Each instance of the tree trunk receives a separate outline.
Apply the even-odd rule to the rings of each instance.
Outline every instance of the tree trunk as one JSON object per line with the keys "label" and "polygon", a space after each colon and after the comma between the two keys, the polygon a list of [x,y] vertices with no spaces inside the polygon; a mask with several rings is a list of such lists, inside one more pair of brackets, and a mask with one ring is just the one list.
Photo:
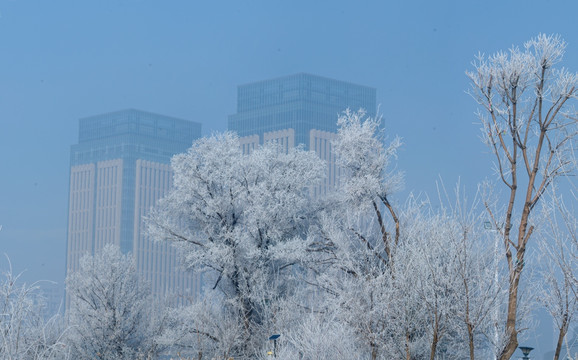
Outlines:
{"label": "tree trunk", "polygon": [[506,326],[506,335],[508,338],[506,345],[499,356],[499,360],[508,360],[512,357],[518,346],[516,325],[517,315],[518,287],[520,278],[519,268],[515,267],[511,276],[508,300],[508,308]]}
{"label": "tree trunk", "polygon": [[406,360],[411,360],[410,343],[409,344],[410,338],[409,331],[406,331],[406,335],[405,338],[406,342],[405,344],[406,356]]}
{"label": "tree trunk", "polygon": [[436,330],[435,328],[433,338],[430,350],[430,360],[434,360],[436,352],[438,340],[437,328]]}
{"label": "tree trunk", "polygon": [[560,327],[558,339],[556,348],[553,360],[558,360],[559,358],[563,342],[563,340],[567,333],[568,327],[568,325],[567,316],[564,316],[562,326]]}
{"label": "tree trunk", "polygon": [[376,360],[377,359],[378,351],[377,346],[375,344],[371,344],[371,358],[372,360]]}
{"label": "tree trunk", "polygon": [[434,326],[433,331],[433,336],[431,345],[430,350],[430,360],[434,360],[437,348],[437,346],[439,339],[439,318],[437,310],[435,312]]}
{"label": "tree trunk", "polygon": [[472,325],[468,323],[467,326],[468,331],[469,349],[470,360],[475,360],[475,354],[474,349],[475,351],[474,342],[474,338],[473,329]]}

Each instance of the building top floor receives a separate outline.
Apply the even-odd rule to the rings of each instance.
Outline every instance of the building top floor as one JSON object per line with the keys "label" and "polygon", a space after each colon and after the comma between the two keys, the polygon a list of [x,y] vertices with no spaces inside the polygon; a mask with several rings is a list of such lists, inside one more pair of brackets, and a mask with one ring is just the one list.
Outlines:
{"label": "building top floor", "polygon": [[158,162],[167,163],[173,155],[184,152],[191,147],[194,140],[201,137],[201,124],[190,121],[133,109],[127,109],[79,119],[79,142],[71,147],[71,165],[76,165],[121,158],[129,160],[144,159]]}
{"label": "building top floor", "polygon": [[293,102],[304,101],[322,105],[356,109],[361,106],[372,112],[375,107],[376,89],[371,87],[359,85],[348,82],[305,73],[299,73],[291,75],[245,84],[238,86],[237,113],[242,113]]}
{"label": "building top floor", "polygon": [[97,141],[113,141],[113,138],[130,135],[169,141],[181,141],[189,143],[193,139],[201,137],[201,124],[196,122],[148,112],[134,109],[127,109],[83,118],[79,119],[79,144]]}

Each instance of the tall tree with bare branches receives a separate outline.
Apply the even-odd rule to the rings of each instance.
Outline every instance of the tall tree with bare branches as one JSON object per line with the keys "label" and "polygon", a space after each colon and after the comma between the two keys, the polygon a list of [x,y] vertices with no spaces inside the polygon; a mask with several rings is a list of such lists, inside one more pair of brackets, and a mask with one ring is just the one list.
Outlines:
{"label": "tall tree with bare branches", "polygon": [[505,335],[507,339],[499,357],[500,360],[510,359],[518,345],[518,335],[517,316],[520,281],[523,273],[526,249],[534,231],[532,213],[547,188],[558,178],[572,172],[576,168],[566,155],[573,147],[577,132],[577,114],[571,105],[576,98],[578,75],[556,66],[562,59],[566,44],[558,35],[549,36],[541,34],[525,43],[523,48],[513,47],[507,52],[501,51],[488,57],[479,55],[473,65],[475,69],[466,73],[470,79],[472,87],[471,93],[481,109],[477,112],[482,125],[482,139],[494,153],[497,172],[508,194],[509,199],[503,213],[498,213],[488,210],[496,228],[500,230],[503,241],[503,252],[509,273],[509,287]]}

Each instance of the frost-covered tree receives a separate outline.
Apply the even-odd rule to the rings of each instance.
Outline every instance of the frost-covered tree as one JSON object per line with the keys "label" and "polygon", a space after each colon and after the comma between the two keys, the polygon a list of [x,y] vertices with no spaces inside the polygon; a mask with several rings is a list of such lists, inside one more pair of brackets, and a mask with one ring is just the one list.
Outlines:
{"label": "frost-covered tree", "polygon": [[316,230],[310,232],[309,250],[311,266],[319,274],[309,282],[317,286],[324,298],[317,306],[316,311],[333,314],[356,338],[357,352],[366,358],[395,358],[412,359],[431,358],[458,359],[488,356],[493,350],[487,339],[492,327],[492,315],[502,304],[504,293],[499,279],[495,280],[493,248],[482,230],[482,212],[477,207],[477,200],[468,209],[463,194],[456,194],[456,202],[433,209],[429,201],[410,197],[406,203],[394,205],[390,198],[392,191],[399,187],[402,181],[400,174],[387,168],[401,142],[397,138],[386,148],[378,130],[380,125],[376,119],[366,118],[363,112],[346,111],[339,120],[340,129],[338,137],[334,144],[338,162],[344,172],[339,186],[322,209]]}
{"label": "frost-covered tree", "polygon": [[[319,183],[323,173],[323,164],[315,154],[298,148],[284,151],[273,143],[263,145],[250,154],[243,154],[237,137],[230,132],[197,140],[187,153],[173,156],[174,186],[170,194],[162,200],[149,219],[150,230],[153,237],[170,241],[183,249],[185,266],[206,272],[208,280],[213,276],[207,295],[217,301],[222,298],[224,307],[237,317],[243,328],[241,345],[231,352],[239,356],[251,356],[261,344],[257,343],[268,333],[274,314],[276,301],[290,292],[292,287],[291,276],[295,265],[301,261],[305,250],[305,243],[302,239],[306,234],[310,219],[316,213],[311,204],[309,188]],[[208,295],[212,291],[219,294],[214,296]]]}
{"label": "frost-covered tree", "polygon": [[27,285],[19,283],[20,275],[14,275],[9,262],[9,268],[4,274],[3,280],[0,284],[0,358],[10,360],[31,359],[36,360],[47,359],[65,359],[69,358],[68,350],[63,340],[65,329],[61,318],[57,315],[46,320],[44,316],[43,299],[39,291],[38,284]]}
{"label": "frost-covered tree", "polygon": [[[352,328],[344,325],[340,318],[333,312],[295,312],[295,309],[291,309],[292,314],[287,311],[287,315],[292,318],[286,321],[294,323],[283,331],[276,349],[270,340],[262,353],[266,354],[274,351],[277,358],[283,360],[301,359],[306,360],[323,360],[327,359],[340,360],[358,360],[367,358],[356,343],[356,338]],[[261,356],[263,360],[270,357]]]}
{"label": "frost-covered tree", "polygon": [[[358,240],[358,236],[348,236],[348,229],[333,219],[323,228],[321,234],[331,240],[317,260],[330,263],[315,280],[325,297],[325,302],[316,310],[334,314],[344,326],[355,335],[359,353],[368,358],[438,359],[489,358],[494,350],[488,338],[493,336],[493,315],[503,305],[504,295],[501,270],[497,280],[494,276],[493,246],[483,234],[478,215],[462,219],[451,209],[434,210],[428,202],[410,199],[406,205],[398,207],[398,216],[400,223],[400,240],[389,264],[382,261],[374,261],[375,246],[368,247],[364,240]],[[364,231],[369,243],[375,243],[375,238],[380,239],[379,229],[372,234]],[[352,219],[352,213],[343,212],[345,218]]]}
{"label": "frost-covered tree", "polygon": [[356,335],[359,352],[373,359],[385,357],[410,358],[424,356],[427,343],[425,331],[427,320],[423,298],[416,290],[416,266],[411,257],[417,253],[410,248],[405,233],[402,207],[393,205],[390,196],[402,183],[402,176],[388,167],[401,141],[397,138],[386,147],[379,131],[379,119],[366,117],[364,111],[352,112],[348,110],[340,116],[338,136],[334,143],[337,162],[342,170],[339,186],[322,211],[317,231],[311,236],[310,253],[321,274],[314,281],[327,296],[326,311],[331,312]]}
{"label": "frost-covered tree", "polygon": [[477,113],[482,125],[482,139],[494,153],[497,172],[508,194],[508,201],[504,211],[499,213],[491,211],[493,226],[501,232],[504,259],[507,263],[509,280],[507,316],[504,327],[506,342],[499,356],[501,360],[510,359],[518,345],[518,314],[519,288],[526,258],[526,250],[535,228],[532,214],[547,188],[558,178],[574,171],[576,167],[567,156],[574,146],[578,127],[577,114],[572,105],[577,93],[578,75],[556,66],[562,59],[566,44],[559,36],[549,36],[541,34],[527,42],[522,49],[515,47],[506,52],[502,51],[488,57],[480,55],[474,65],[474,70],[466,72],[472,83],[472,95],[482,109]]}
{"label": "frost-covered tree", "polygon": [[[495,240],[495,232],[487,228],[487,213],[481,208],[481,199],[487,197],[481,193],[487,187],[481,185],[470,203],[458,182],[453,199],[441,185],[439,209],[435,211],[429,210],[430,214],[426,217],[418,216],[412,218],[416,221],[438,229],[430,241],[423,242],[418,240],[417,248],[422,248],[425,252],[425,256],[431,258],[428,262],[432,262],[440,268],[437,275],[451,292],[451,304],[442,307],[442,311],[449,315],[451,324],[447,328],[452,330],[447,333],[448,342],[445,346],[455,354],[462,354],[457,358],[491,358],[501,347],[503,338],[497,337],[496,322],[503,312],[507,297],[507,290],[503,267],[497,258],[497,244]],[[435,250],[429,251],[430,246]],[[435,254],[441,250],[442,254]],[[431,297],[437,299],[438,295]]]}
{"label": "frost-covered tree", "polygon": [[153,356],[156,351],[155,344],[151,341],[158,324],[152,320],[156,318],[149,293],[143,284],[139,284],[134,260],[131,254],[123,255],[118,248],[112,245],[106,245],[102,250],[93,256],[86,256],[81,259],[79,270],[67,277],[67,293],[70,302],[68,315],[70,328],[67,341],[75,358],[92,359],[106,359],[117,360]]}
{"label": "frost-covered tree", "polygon": [[207,358],[211,359],[216,358],[228,359],[234,355],[236,349],[242,346],[245,339],[244,334],[243,324],[240,318],[223,307],[221,302],[214,299],[204,298],[186,306],[170,309],[163,331],[154,340],[170,349],[172,354],[188,354],[200,359]]}
{"label": "frost-covered tree", "polygon": [[[459,245],[460,240],[466,242],[470,239],[462,239],[470,235],[463,232],[458,221],[445,212],[437,213],[433,212],[428,206],[418,206],[409,205],[409,212],[403,213],[403,250],[396,262],[407,262],[403,266],[403,272],[399,271],[395,273],[403,273],[404,288],[407,295],[402,295],[402,299],[407,299],[407,303],[417,302],[413,306],[416,311],[416,315],[420,316],[423,329],[422,340],[429,350],[427,354],[430,360],[437,359],[439,354],[453,350],[445,358],[463,354],[463,348],[452,346],[455,341],[462,338],[459,333],[460,324],[455,316],[461,309],[461,293],[460,260],[464,258]],[[401,264],[396,269],[401,269]]]}
{"label": "frost-covered tree", "polygon": [[320,212],[317,230],[310,233],[309,252],[314,269],[322,274],[312,281],[320,287],[330,299],[329,307],[333,306],[339,308],[330,310],[352,329],[367,347],[360,351],[371,353],[372,359],[376,359],[381,348],[379,338],[384,333],[386,324],[381,309],[392,298],[390,282],[392,278],[391,267],[400,236],[399,219],[389,197],[391,192],[401,183],[401,175],[389,172],[388,165],[400,143],[398,138],[386,149],[378,133],[379,123],[377,119],[366,117],[363,110],[355,112],[347,110],[338,119],[338,136],[333,144],[337,162],[342,172],[338,187]]}
{"label": "frost-covered tree", "polygon": [[[338,165],[344,173],[340,180],[339,194],[338,201],[359,211],[371,213],[369,219],[379,225],[380,242],[374,245],[367,243],[368,246],[377,246],[383,249],[380,261],[390,262],[395,249],[399,242],[399,221],[393,205],[390,200],[391,193],[399,189],[404,181],[401,173],[392,171],[389,167],[391,161],[395,159],[397,150],[401,145],[401,138],[396,138],[385,148],[383,139],[379,131],[380,119],[367,117],[364,110],[353,112],[348,109],[338,118],[338,137],[334,145]],[[361,234],[357,234],[362,241],[366,240]],[[393,228],[388,230],[388,222]],[[376,257],[380,251],[375,251]],[[387,214],[383,214],[385,207]]]}
{"label": "frost-covered tree", "polygon": [[[544,265],[541,274],[543,278],[543,285],[538,299],[551,316],[558,332],[554,360],[558,360],[562,350],[565,337],[574,324],[578,323],[578,221],[574,207],[565,204],[562,198],[553,193],[549,200],[542,205],[546,224],[540,233],[540,252],[544,258]],[[570,198],[575,202],[576,198]]]}

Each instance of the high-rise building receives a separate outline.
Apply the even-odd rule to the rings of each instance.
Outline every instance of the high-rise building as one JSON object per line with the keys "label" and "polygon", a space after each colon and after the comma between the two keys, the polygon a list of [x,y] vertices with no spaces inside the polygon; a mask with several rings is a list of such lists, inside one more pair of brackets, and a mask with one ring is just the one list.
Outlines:
{"label": "high-rise building", "polygon": [[130,109],[79,119],[79,142],[71,147],[67,253],[67,274],[79,269],[79,259],[86,254],[93,254],[107,244],[116,244],[124,253],[132,252],[136,260],[137,270],[141,278],[151,285],[153,294],[191,297],[198,293],[200,284],[199,275],[186,271],[180,266],[176,251],[170,244],[156,242],[148,237],[144,231],[142,218],[158,200],[166,194],[171,187],[172,177],[169,159],[175,154],[185,152],[201,134],[201,124],[193,122],[137,110]]}
{"label": "high-rise building", "polygon": [[373,88],[313,75],[302,73],[238,86],[237,113],[228,117],[228,130],[238,133],[244,152],[249,152],[257,145],[270,141],[276,141],[286,149],[301,144],[307,149],[315,152],[328,163],[327,175],[324,184],[314,191],[314,193],[324,192],[333,187],[338,180],[339,170],[335,163],[335,157],[331,147],[331,141],[336,136],[338,115],[348,108],[354,111],[363,108],[369,116],[376,116],[376,90]]}

